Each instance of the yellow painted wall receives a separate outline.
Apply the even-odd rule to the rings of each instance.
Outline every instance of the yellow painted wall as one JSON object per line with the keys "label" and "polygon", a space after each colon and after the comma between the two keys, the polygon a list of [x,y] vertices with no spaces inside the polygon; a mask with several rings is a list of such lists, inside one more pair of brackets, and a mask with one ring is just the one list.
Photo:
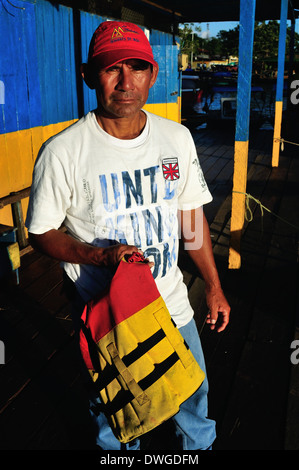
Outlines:
{"label": "yellow painted wall", "polygon": [[[38,127],[9,133],[0,135],[0,197],[6,196],[13,192],[17,192],[30,186],[32,181],[33,166],[39,150],[44,141],[56,134],[76,121],[74,120],[67,122],[49,125],[44,127]],[[0,212],[0,224],[13,225],[10,206],[5,206]],[[28,203],[28,198],[21,201],[24,215],[26,214]]]}

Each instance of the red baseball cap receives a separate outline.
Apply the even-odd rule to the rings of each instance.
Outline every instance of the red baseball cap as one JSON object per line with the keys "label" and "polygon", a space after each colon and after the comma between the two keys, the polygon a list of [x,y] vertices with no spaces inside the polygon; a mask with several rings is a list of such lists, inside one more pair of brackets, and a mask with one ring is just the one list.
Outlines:
{"label": "red baseball cap", "polygon": [[142,29],[133,23],[118,21],[106,21],[101,23],[94,33],[90,43],[89,49],[88,62],[94,62],[105,69],[123,60],[132,59],[140,59],[149,62],[155,66],[159,66],[154,59],[152,49],[148,40]]}

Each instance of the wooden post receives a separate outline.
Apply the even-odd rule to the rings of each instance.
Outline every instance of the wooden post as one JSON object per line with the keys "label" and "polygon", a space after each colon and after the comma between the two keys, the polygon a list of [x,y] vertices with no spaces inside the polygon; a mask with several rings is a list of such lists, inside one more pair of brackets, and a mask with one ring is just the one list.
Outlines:
{"label": "wooden post", "polygon": [[287,16],[288,8],[288,0],[281,0],[280,30],[279,31],[278,58],[278,68],[277,77],[276,94],[275,111],[274,134],[273,138],[272,159],[272,167],[278,167],[279,161],[279,154],[281,134],[282,113],[283,109],[283,98],[284,76],[285,51],[286,45]]}
{"label": "wooden post", "polygon": [[239,269],[241,265],[241,253],[240,255],[241,236],[244,223],[245,209],[245,196],[247,180],[248,152],[250,113],[251,87],[252,63],[253,46],[255,13],[255,0],[240,0],[239,62],[238,71],[237,106],[234,161],[234,168],[231,221],[230,233],[229,264],[229,269]]}
{"label": "wooden post", "polygon": [[14,225],[17,229],[17,238],[20,248],[24,248],[27,244],[27,242],[25,232],[25,227],[23,214],[21,200],[15,202],[11,204],[12,209],[12,213]]}

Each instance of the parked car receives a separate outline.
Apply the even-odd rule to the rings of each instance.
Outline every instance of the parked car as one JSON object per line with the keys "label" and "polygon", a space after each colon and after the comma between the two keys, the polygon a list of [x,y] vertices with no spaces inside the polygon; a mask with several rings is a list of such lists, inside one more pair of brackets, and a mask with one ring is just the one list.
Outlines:
{"label": "parked car", "polygon": [[[234,123],[236,118],[237,102],[237,83],[229,82],[231,83],[226,83],[216,84],[211,88],[210,93],[207,97],[205,104],[205,108],[207,111],[207,121],[209,125],[221,122]],[[250,120],[251,124],[259,127],[265,119],[263,115],[265,106],[265,90],[261,87],[252,85],[251,90],[250,115]]]}
{"label": "parked car", "polygon": [[205,114],[202,108],[201,103],[203,91],[200,85],[199,75],[182,74],[182,103],[181,110],[182,118],[187,118],[197,116],[195,115]]}

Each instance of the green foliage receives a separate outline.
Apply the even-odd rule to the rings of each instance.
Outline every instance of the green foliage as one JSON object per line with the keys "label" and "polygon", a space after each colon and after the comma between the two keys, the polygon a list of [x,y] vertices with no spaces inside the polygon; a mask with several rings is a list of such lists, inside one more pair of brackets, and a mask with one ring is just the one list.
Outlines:
{"label": "green foliage", "polygon": [[[181,39],[181,49],[183,53],[187,53],[190,60],[191,52],[198,54],[203,49],[209,53],[210,57],[216,56],[226,58],[230,56],[238,56],[239,40],[239,26],[227,31],[223,30],[219,31],[216,38],[206,39],[199,37],[200,28],[193,28],[194,25],[191,23],[182,25],[184,26],[179,31],[179,35]],[[254,61],[262,61],[268,58],[273,58],[277,57],[278,51],[279,29],[279,22],[275,20],[255,22],[253,55]],[[289,53],[290,34],[291,28],[287,27],[286,53]],[[295,32],[295,52],[299,52],[299,34]]]}
{"label": "green foliage", "polygon": [[192,54],[197,54],[201,46],[202,39],[198,35],[197,33],[200,33],[201,29],[198,25],[195,29],[193,23],[185,23],[182,28],[179,29],[180,45],[181,52],[188,55],[189,61]]}

